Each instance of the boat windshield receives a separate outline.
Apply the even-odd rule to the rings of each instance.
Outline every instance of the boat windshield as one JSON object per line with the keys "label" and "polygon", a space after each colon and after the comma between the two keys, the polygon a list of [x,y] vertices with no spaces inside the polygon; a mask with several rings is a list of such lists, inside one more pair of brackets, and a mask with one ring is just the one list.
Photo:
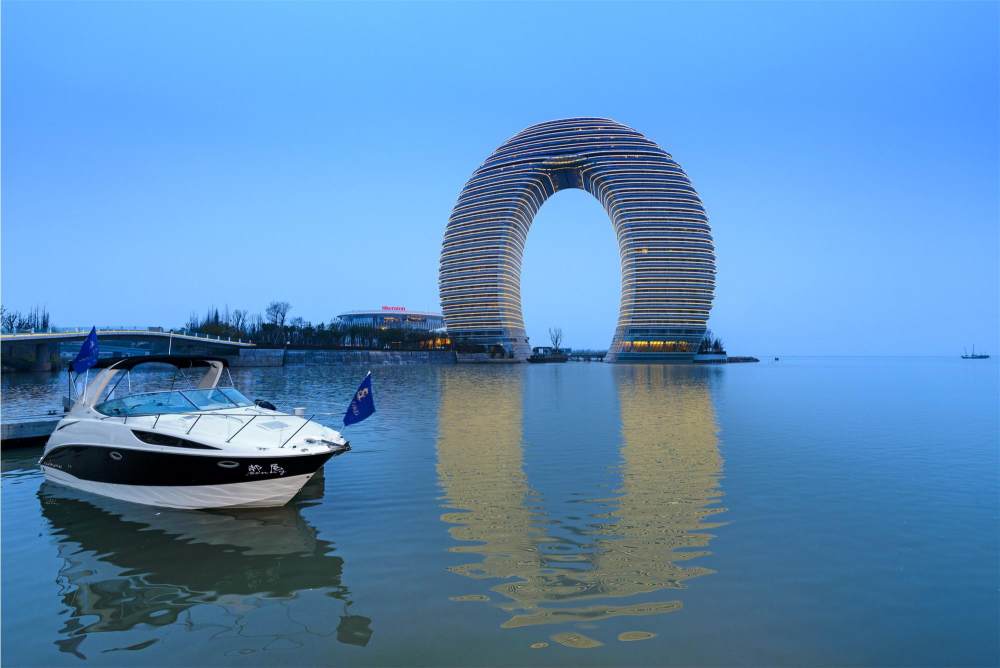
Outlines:
{"label": "boat windshield", "polygon": [[228,399],[236,405],[240,407],[254,406],[256,404],[243,395],[243,394],[233,387],[226,387],[222,388],[218,388],[218,390],[226,395]]}
{"label": "boat windshield", "polygon": [[254,404],[234,388],[216,388],[200,390],[182,390],[183,395],[196,405],[199,410],[214,410],[226,408],[250,406]]}
{"label": "boat windshield", "polygon": [[231,408],[235,405],[218,389],[204,389],[202,390],[186,390],[182,392],[184,396],[197,406],[198,410],[216,410],[226,408]]}
{"label": "boat windshield", "polygon": [[130,416],[193,412],[252,406],[252,402],[234,388],[216,388],[200,390],[168,391],[134,395],[104,402],[95,406],[96,411],[109,416]]}
{"label": "boat windshield", "polygon": [[133,395],[101,403],[94,407],[98,412],[111,416],[125,416],[191,412],[197,410],[197,406],[187,399],[181,391],[167,391],[145,394]]}

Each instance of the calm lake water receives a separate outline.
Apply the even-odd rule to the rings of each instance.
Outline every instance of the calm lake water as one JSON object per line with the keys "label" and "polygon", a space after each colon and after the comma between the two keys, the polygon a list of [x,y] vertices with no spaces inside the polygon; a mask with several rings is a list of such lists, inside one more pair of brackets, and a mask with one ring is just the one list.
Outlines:
{"label": "calm lake water", "polygon": [[[997,665],[1000,608],[997,361],[924,358],[784,358],[779,362],[712,367],[619,366],[579,363],[507,367],[403,366],[374,368],[377,414],[345,431],[355,450],[334,460],[288,507],[264,511],[180,512],[116,503],[43,483],[36,463],[40,449],[6,451],[2,458],[2,657],[4,665],[793,665]],[[292,366],[234,371],[237,387],[282,407],[341,412],[365,370],[344,366]],[[64,378],[23,373],[2,378],[5,415],[57,407]]]}

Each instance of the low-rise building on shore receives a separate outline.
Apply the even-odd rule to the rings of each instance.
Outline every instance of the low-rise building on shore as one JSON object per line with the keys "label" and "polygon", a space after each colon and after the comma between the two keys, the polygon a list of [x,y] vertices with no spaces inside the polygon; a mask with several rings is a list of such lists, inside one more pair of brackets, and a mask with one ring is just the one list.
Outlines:
{"label": "low-rise building on shore", "polygon": [[443,315],[439,313],[409,310],[402,306],[383,306],[379,309],[348,311],[337,316],[340,321],[348,326],[356,326],[371,327],[381,329],[406,329],[428,331],[443,330],[445,325]]}

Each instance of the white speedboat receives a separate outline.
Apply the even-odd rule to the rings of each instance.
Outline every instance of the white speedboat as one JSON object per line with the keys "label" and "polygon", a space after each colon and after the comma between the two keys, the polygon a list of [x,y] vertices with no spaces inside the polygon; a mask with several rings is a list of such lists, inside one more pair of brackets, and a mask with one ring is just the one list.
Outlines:
{"label": "white speedboat", "polygon": [[[265,402],[258,406],[231,386],[218,386],[224,371],[228,377],[228,364],[221,358],[164,355],[98,361],[96,368],[102,369],[58,425],[46,445],[40,464],[47,480],[92,493],[140,504],[186,509],[266,507],[285,505],[330,458],[351,449],[340,433],[301,416],[280,412]],[[201,372],[195,388],[117,395],[124,379],[131,388],[131,370],[146,363],[169,364],[189,379],[191,371]]]}

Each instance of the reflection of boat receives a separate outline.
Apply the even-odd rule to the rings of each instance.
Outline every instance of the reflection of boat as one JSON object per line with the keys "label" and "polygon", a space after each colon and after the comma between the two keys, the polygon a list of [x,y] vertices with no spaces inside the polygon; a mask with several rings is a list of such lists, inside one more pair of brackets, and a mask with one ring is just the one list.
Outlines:
{"label": "reflection of boat", "polygon": [[[302,517],[298,506],[238,511],[191,511],[150,508],[90,494],[45,482],[39,493],[43,516],[51,523],[63,564],[59,579],[69,585],[61,596],[69,612],[58,644],[63,651],[81,655],[80,646],[89,634],[120,632],[173,625],[189,610],[204,603],[222,607],[233,617],[242,618],[265,606],[293,602],[301,592],[319,590],[330,603],[323,620],[340,618],[337,634],[342,641],[364,644],[371,634],[369,618],[343,614],[350,593],[342,583],[343,559],[331,555],[333,545],[317,537],[315,531]],[[305,493],[322,495],[322,484],[308,485]],[[309,604],[312,614],[324,611],[314,598]],[[312,617],[314,630],[323,627]]]}
{"label": "reflection of boat", "polygon": [[[306,419],[254,404],[233,387],[218,387],[227,363],[223,358],[194,358],[167,355],[101,360],[96,366],[103,369],[57,426],[47,444],[40,463],[47,480],[116,499],[169,508],[258,507],[279,506],[288,502],[329,458],[350,448],[338,432]],[[148,392],[112,398],[125,378],[131,390],[131,369],[149,362],[170,365],[182,372],[196,369],[204,372],[194,389]]]}
{"label": "reflection of boat", "polygon": [[970,354],[966,353],[962,355],[962,359],[989,359],[990,355],[985,353],[981,353],[977,354],[975,351],[975,346],[973,345],[972,353]]}
{"label": "reflection of boat", "polygon": [[[665,614],[681,609],[680,601],[654,594],[683,588],[686,580],[712,572],[690,561],[708,554],[710,516],[721,511],[719,481],[722,465],[708,383],[715,369],[658,367],[611,367],[618,391],[622,429],[620,484],[614,497],[592,501],[608,511],[574,518],[547,516],[525,470],[522,437],[524,413],[533,409],[523,400],[523,379],[519,372],[483,376],[468,369],[448,369],[443,376],[439,418],[438,473],[449,511],[442,516],[457,544],[451,551],[480,558],[451,568],[453,572],[472,578],[500,581],[491,589],[511,600],[501,607],[512,615],[501,625],[506,628],[577,621],[595,621],[612,617]],[[570,543],[554,534],[556,525],[574,536]],[[545,387],[543,394],[554,394],[555,388]]]}
{"label": "reflection of boat", "polygon": [[546,346],[541,346],[532,348],[532,353],[526,360],[531,363],[560,363],[568,361],[568,356],[564,350]]}

